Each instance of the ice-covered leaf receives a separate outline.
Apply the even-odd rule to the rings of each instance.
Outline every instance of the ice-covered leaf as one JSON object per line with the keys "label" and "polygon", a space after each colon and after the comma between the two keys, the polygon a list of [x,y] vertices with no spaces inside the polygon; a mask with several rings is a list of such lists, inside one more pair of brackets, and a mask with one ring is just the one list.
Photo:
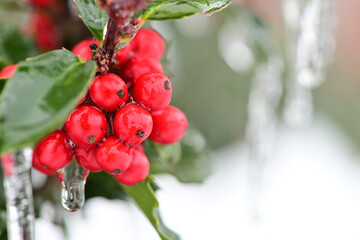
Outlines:
{"label": "ice-covered leaf", "polygon": [[211,157],[205,141],[202,135],[197,131],[189,128],[184,138],[177,143],[169,145],[161,145],[147,140],[146,145],[145,152],[148,157],[151,164],[151,173],[154,174],[169,173],[176,177],[179,181],[187,183],[202,183],[211,171]]}
{"label": "ice-covered leaf", "polygon": [[184,18],[198,13],[209,15],[216,12],[220,11],[231,3],[231,0],[155,0],[148,4],[146,9],[141,15],[142,19],[147,20],[168,20]]}
{"label": "ice-covered leaf", "polygon": [[55,50],[21,62],[15,74],[5,86],[0,104],[0,144],[1,152],[12,151],[25,146],[32,146],[43,137],[50,132],[61,126],[67,116],[75,107],[79,100],[85,93],[87,88],[94,76],[95,70],[95,63],[91,61],[85,63],[80,61],[74,54],[66,50]]}
{"label": "ice-covered leaf", "polygon": [[103,41],[103,35],[104,29],[109,18],[109,17],[106,11],[104,10],[99,9],[98,5],[96,0],[75,0],[75,3],[77,7],[80,17],[84,23],[97,39],[101,42]]}
{"label": "ice-covered leaf", "polygon": [[154,179],[149,175],[145,180],[133,186],[128,186],[122,185],[122,187],[129,197],[131,197],[138,206],[143,212],[158,233],[162,240],[179,240],[180,238],[178,235],[165,226],[161,218],[159,210],[159,203],[155,195],[153,187]]}

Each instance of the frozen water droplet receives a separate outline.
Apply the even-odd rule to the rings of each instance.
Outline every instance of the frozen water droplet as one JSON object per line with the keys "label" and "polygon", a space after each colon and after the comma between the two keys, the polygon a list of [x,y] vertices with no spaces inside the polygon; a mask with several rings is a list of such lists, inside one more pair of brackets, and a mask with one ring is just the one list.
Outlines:
{"label": "frozen water droplet", "polygon": [[73,212],[80,210],[83,206],[85,202],[85,186],[86,180],[90,170],[83,169],[77,162],[75,158],[69,165],[64,168],[59,170],[57,173],[60,182],[62,186],[61,197],[61,202],[63,207],[66,211]]}

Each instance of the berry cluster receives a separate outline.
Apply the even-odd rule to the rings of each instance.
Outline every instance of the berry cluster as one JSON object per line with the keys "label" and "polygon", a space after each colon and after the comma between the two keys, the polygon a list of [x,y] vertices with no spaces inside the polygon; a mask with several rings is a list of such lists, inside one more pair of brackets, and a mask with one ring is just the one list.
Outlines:
{"label": "berry cluster", "polygon": [[[116,53],[114,71],[120,74],[109,73],[97,75],[93,81],[86,96],[81,101],[78,106],[68,117],[63,128],[52,133],[40,141],[34,149],[33,166],[40,171],[46,174],[52,174],[69,164],[74,156],[80,165],[84,168],[94,172],[102,170],[114,175],[115,179],[123,184],[133,185],[145,179],[148,174],[150,166],[149,162],[143,151],[143,141],[149,137],[152,141],[162,144],[170,144],[180,140],[183,136],[188,124],[185,116],[178,108],[169,105],[172,94],[172,86],[168,77],[163,74],[161,65],[159,61],[164,53],[165,47],[163,39],[154,31],[149,29],[139,30],[135,38],[125,47]],[[73,53],[79,57],[88,60],[92,58],[98,45],[98,41],[86,40],[81,42],[73,48]]]}

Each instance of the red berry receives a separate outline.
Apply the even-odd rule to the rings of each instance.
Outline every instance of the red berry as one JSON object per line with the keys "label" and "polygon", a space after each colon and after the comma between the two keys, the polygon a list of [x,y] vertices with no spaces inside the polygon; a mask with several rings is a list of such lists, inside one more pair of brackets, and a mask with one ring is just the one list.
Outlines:
{"label": "red berry", "polygon": [[182,112],[182,111],[175,107],[170,105],[160,110],[151,113],[153,120],[154,124],[152,134],[148,137],[153,141],[162,144],[170,144],[178,141],[183,137],[187,127],[188,123],[186,117]]}
{"label": "red berry", "polygon": [[147,110],[140,106],[135,104],[128,104],[120,109],[116,114],[113,122],[114,124],[114,129],[119,139],[128,144],[134,146],[144,141],[150,134],[152,130],[153,122],[150,114]]}
{"label": "red berry", "polygon": [[5,78],[3,79],[11,78],[15,73],[18,67],[18,65],[16,64],[12,65],[10,65],[4,68],[0,71],[0,78]]}
{"label": "red berry", "polygon": [[135,147],[132,153],[132,159],[131,163],[129,167],[126,171],[122,172],[119,174],[114,175],[115,179],[122,184],[127,185],[129,186],[134,185],[144,180],[147,176],[149,172],[150,168],[150,164],[147,157],[146,156],[139,148]]}
{"label": "red berry", "polygon": [[93,54],[92,54],[90,46],[92,44],[96,44],[98,47],[99,43],[97,40],[84,40],[80,42],[73,47],[72,52],[78,57],[88,60],[92,57]]}
{"label": "red berry", "polygon": [[148,29],[141,29],[136,35],[132,41],[132,47],[134,52],[137,53],[144,54],[148,55],[157,60],[160,60],[165,50],[165,45],[164,41],[160,35],[156,32],[154,30]]}
{"label": "red berry", "polygon": [[61,130],[57,130],[49,135],[43,139],[37,144],[36,148],[38,159],[41,165],[46,168],[50,170],[54,170],[56,171],[68,165],[71,161],[73,157],[74,152],[71,146],[70,146],[68,137],[65,132]]}
{"label": "red berry", "polygon": [[127,87],[125,83],[120,77],[116,75],[111,73],[99,75],[94,79],[89,91],[91,99],[97,106],[105,111],[111,112],[112,111],[119,107],[123,104],[127,102],[129,98],[128,91]]}
{"label": "red berry", "polygon": [[39,12],[35,14],[32,20],[32,25],[34,28],[34,33],[37,46],[41,51],[47,51],[59,48],[61,47],[60,37],[60,33],[57,28],[54,22],[48,15],[44,13]]}
{"label": "red berry", "polygon": [[128,44],[117,52],[116,55],[117,65],[120,66],[126,63],[130,56],[131,52],[131,45],[130,43]]}
{"label": "red berry", "polygon": [[137,103],[141,104],[147,108],[151,111],[157,110],[161,109],[165,107],[170,103],[172,94],[172,89],[170,80],[162,73],[148,73],[141,76],[136,83],[132,92],[134,99]]}
{"label": "red berry", "polygon": [[55,172],[57,171],[46,169],[48,168],[44,168],[40,162],[38,156],[38,148],[36,147],[33,152],[32,166],[37,170],[43,173],[43,174],[50,175],[57,173]]}
{"label": "red berry", "polygon": [[128,63],[123,67],[121,71],[121,75],[125,81],[132,83],[130,84],[135,84],[138,78],[142,75],[146,73],[152,72],[153,73],[163,73],[163,70],[161,64],[157,61],[146,55],[134,55]]}
{"label": "red berry", "polygon": [[76,147],[75,145],[75,155],[76,159],[80,165],[84,168],[94,172],[97,172],[102,170],[101,167],[97,164],[96,159],[96,153],[98,148],[97,146],[91,147],[86,147],[77,145]]}
{"label": "red berry", "polygon": [[82,105],[76,109],[70,114],[65,123],[65,127],[68,134],[70,138],[75,144],[83,146],[94,146],[105,136],[107,128],[107,122],[104,114],[100,110],[95,107],[87,105]]}
{"label": "red berry", "polygon": [[107,138],[104,142],[102,142],[97,151],[96,156],[96,160],[99,166],[105,171],[109,173],[115,174],[119,174],[119,173],[124,171],[130,166],[131,162],[131,156],[132,148],[131,148],[117,139],[117,138],[112,136]]}

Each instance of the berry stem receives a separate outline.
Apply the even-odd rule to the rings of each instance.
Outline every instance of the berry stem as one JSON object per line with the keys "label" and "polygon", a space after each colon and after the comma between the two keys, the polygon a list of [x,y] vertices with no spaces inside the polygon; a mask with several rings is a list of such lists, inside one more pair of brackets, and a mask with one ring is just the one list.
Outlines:
{"label": "berry stem", "polygon": [[108,22],[104,41],[102,47],[97,50],[92,59],[95,60],[98,66],[98,70],[101,74],[105,74],[109,72],[112,65],[113,60],[113,56],[115,52],[117,46],[123,38],[133,37],[140,26],[137,21],[132,21],[131,16],[138,11],[146,7],[146,2],[151,1],[149,0],[100,0],[99,1],[100,8],[105,9],[108,13],[110,17]]}

